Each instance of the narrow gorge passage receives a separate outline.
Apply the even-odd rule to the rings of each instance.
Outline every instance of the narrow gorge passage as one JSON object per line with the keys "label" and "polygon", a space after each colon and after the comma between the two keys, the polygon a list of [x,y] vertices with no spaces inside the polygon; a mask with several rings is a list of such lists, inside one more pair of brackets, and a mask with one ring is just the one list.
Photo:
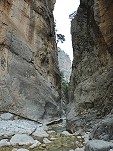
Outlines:
{"label": "narrow gorge passage", "polygon": [[[68,1],[62,0],[1,0],[0,3],[0,151],[85,151],[113,151],[113,52],[113,1],[99,0],[72,0]],[[73,48],[73,58],[71,53]],[[70,68],[72,60],[72,70]],[[71,32],[68,31],[71,26]]]}

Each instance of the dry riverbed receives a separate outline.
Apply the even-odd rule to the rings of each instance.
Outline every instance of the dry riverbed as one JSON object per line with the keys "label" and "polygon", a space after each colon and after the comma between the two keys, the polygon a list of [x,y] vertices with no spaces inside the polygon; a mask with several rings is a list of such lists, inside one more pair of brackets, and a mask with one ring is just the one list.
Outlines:
{"label": "dry riverbed", "polygon": [[72,135],[73,134],[71,134],[65,130],[65,122],[59,123],[61,124],[56,124],[49,126],[39,124],[35,122],[30,121],[21,119],[18,119],[16,116],[14,119],[14,115],[12,115],[8,113],[9,114],[1,114],[0,119],[0,151],[83,151],[85,142],[88,140],[88,134],[83,135],[85,136],[80,136],[80,135],[76,133]]}

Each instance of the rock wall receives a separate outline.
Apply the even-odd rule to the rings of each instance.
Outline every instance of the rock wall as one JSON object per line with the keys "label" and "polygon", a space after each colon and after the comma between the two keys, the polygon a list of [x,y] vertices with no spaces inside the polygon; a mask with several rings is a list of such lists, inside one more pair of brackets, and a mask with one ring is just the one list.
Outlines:
{"label": "rock wall", "polygon": [[45,1],[37,0],[2,0],[0,3],[0,111],[8,111],[22,116],[33,120],[50,119],[54,117],[59,117],[60,92],[60,74],[58,66],[57,50],[56,47],[55,36],[54,23],[53,12],[55,1],[49,0],[43,0]]}
{"label": "rock wall", "polygon": [[62,50],[59,48],[58,49],[58,57],[59,67],[60,71],[64,74],[64,77],[67,82],[69,82],[71,73],[71,61],[69,56],[67,55],[69,54],[67,54]]}
{"label": "rock wall", "polygon": [[94,123],[95,123],[110,112],[113,107],[113,19],[112,21],[113,15],[113,1],[111,0],[108,1],[104,0],[81,0],[80,5],[78,9],[77,14],[73,20],[72,19],[72,24],[71,28],[73,48],[74,57],[71,77],[69,93],[70,103],[68,107],[67,118],[67,129],[72,130],[70,131],[75,131],[78,127],[83,129],[86,128],[90,129]]}

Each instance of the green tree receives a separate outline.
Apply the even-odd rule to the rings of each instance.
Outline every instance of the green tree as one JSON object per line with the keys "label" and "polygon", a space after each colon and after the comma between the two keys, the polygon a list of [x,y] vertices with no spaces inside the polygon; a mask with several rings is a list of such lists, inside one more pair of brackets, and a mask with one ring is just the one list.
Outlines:
{"label": "green tree", "polygon": [[65,36],[61,34],[56,34],[57,38],[57,44],[59,42],[63,43],[65,40]]}

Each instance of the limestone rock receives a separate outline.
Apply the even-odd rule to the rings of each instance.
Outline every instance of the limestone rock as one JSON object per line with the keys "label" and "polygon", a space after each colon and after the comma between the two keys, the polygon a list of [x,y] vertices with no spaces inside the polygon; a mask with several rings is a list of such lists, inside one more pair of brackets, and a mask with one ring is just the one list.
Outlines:
{"label": "limestone rock", "polygon": [[112,136],[113,132],[113,114],[110,114],[102,120],[94,126],[94,127],[91,133],[90,138],[91,139],[99,139],[102,140],[100,139],[107,141],[113,140],[113,134]]}
{"label": "limestone rock", "polygon": [[47,133],[47,132],[41,128],[37,128],[35,132],[32,134],[33,136],[42,137],[48,137],[50,135],[48,134]]}
{"label": "limestone rock", "polygon": [[59,67],[60,71],[64,74],[64,77],[67,82],[69,82],[71,73],[71,62],[70,58],[64,51],[59,48],[58,49],[58,57]]}
{"label": "limestone rock", "polygon": [[81,0],[80,5],[74,19],[72,20],[71,29],[73,49],[74,58],[72,67],[72,71],[69,92],[69,103],[67,111],[68,115],[67,116],[67,129],[73,132],[77,130],[81,127],[83,129],[91,130],[92,126],[100,121],[100,119],[110,113],[113,107],[113,100],[112,102],[113,94],[113,55],[113,33],[112,26],[113,20],[110,18],[113,18],[113,4],[112,0],[107,1],[103,0]]}
{"label": "limestone rock", "polygon": [[7,146],[11,145],[10,144],[10,141],[9,143],[7,139],[4,139],[0,141],[0,147]]}
{"label": "limestone rock", "polygon": [[46,0],[42,1],[38,0],[33,1],[25,0],[18,1],[16,0],[2,0],[0,3],[0,63],[1,61],[0,70],[0,111],[10,112],[36,121],[44,119],[50,120],[56,117],[56,118],[60,116],[60,74],[58,66],[57,49],[56,50],[55,35],[54,25],[53,10],[55,1]]}
{"label": "limestone rock", "polygon": [[19,149],[16,149],[16,148],[11,151],[30,151],[28,150],[23,148]]}
{"label": "limestone rock", "polygon": [[20,148],[22,149],[18,149],[17,151],[30,151],[28,149]]}
{"label": "limestone rock", "polygon": [[34,141],[36,142],[29,147],[29,148],[33,148],[32,149],[42,144],[37,140]]}
{"label": "limestone rock", "polygon": [[68,135],[66,136],[70,136],[73,135],[68,132],[69,131],[64,131],[60,134]]}
{"label": "limestone rock", "polygon": [[3,113],[5,114],[1,114],[1,116],[0,116],[2,120],[8,120],[13,119],[13,114],[9,113]]}
{"label": "limestone rock", "polygon": [[5,136],[11,136],[15,134],[19,134],[17,133],[22,134],[30,134],[34,132],[34,130],[40,126],[41,125],[32,121],[24,120],[15,120],[11,121],[13,120],[9,120],[7,121],[0,121],[0,137]]}
{"label": "limestone rock", "polygon": [[107,142],[108,141],[98,140],[92,140],[88,142],[87,143],[85,147],[85,151],[109,151],[112,147],[113,149],[113,143]]}
{"label": "limestone rock", "polygon": [[48,139],[46,138],[44,138],[43,141],[43,143],[47,144],[52,142]]}
{"label": "limestone rock", "polygon": [[30,136],[26,134],[16,134],[13,136],[12,137],[10,141],[11,145],[18,145],[16,144],[21,145],[25,145],[34,144],[35,142],[35,140]]}
{"label": "limestone rock", "polygon": [[84,148],[76,148],[75,151],[84,151]]}

